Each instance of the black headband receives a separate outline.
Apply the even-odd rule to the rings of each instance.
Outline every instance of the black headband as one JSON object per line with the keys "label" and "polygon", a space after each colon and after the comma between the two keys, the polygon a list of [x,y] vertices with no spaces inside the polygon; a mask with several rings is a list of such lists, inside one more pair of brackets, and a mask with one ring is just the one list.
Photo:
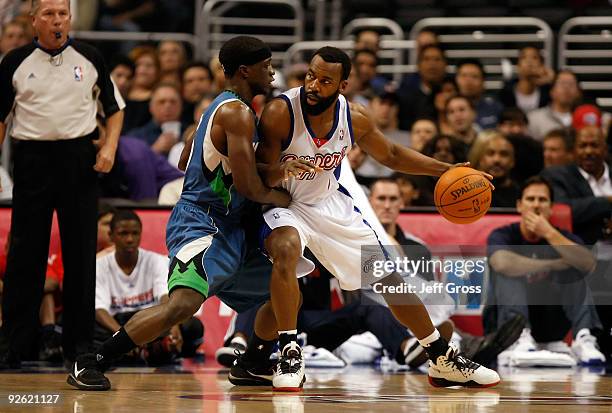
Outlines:
{"label": "black headband", "polygon": [[234,58],[229,59],[225,59],[225,62],[221,62],[224,68],[224,71],[227,72],[232,73],[236,71],[240,65],[252,65],[258,63],[267,59],[272,56],[270,47],[266,45],[259,49],[254,50],[250,52],[242,53]]}

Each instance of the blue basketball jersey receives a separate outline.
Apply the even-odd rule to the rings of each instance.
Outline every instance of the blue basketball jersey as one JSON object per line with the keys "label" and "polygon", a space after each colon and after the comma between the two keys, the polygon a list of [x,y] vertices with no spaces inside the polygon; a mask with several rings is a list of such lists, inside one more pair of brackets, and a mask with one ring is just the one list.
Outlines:
{"label": "blue basketball jersey", "polygon": [[[247,199],[237,192],[234,186],[228,157],[217,150],[211,141],[211,131],[214,117],[218,109],[223,105],[229,102],[237,101],[241,102],[236,96],[226,91],[218,95],[202,116],[197,128],[186,172],[181,199],[194,203],[201,207],[209,214],[216,216],[224,216],[233,219],[239,220],[242,209]],[[258,142],[257,127],[252,140],[255,148]],[[253,112],[253,123],[256,124],[256,118]]]}

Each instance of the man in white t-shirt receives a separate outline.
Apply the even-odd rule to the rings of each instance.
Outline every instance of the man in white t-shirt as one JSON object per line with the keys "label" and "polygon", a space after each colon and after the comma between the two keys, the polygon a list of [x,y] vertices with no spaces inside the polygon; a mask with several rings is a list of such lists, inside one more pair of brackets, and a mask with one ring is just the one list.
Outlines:
{"label": "man in white t-shirt", "polygon": [[[165,256],[139,248],[142,229],[142,224],[138,216],[132,210],[119,210],[114,215],[110,224],[110,237],[115,246],[115,252],[98,258],[96,262],[96,287],[95,314],[96,320],[95,341],[103,341],[107,339],[133,316],[136,312],[168,300],[167,276],[168,272],[168,260]],[[142,348],[140,354],[149,362],[169,359],[168,355],[192,356],[203,339],[203,326],[199,320],[193,317],[188,322],[173,326],[170,331],[156,342]],[[163,353],[166,357],[161,358],[153,357],[159,356]]]}

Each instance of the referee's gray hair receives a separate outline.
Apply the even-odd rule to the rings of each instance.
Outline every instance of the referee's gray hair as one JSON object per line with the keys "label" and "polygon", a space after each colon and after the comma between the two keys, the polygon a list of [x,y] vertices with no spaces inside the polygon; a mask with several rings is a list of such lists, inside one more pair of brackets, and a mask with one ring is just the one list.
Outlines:
{"label": "referee's gray hair", "polygon": [[[30,15],[33,16],[38,12],[38,10],[40,7],[41,0],[32,0],[31,3]],[[68,7],[70,10],[71,0],[66,0],[68,4]]]}

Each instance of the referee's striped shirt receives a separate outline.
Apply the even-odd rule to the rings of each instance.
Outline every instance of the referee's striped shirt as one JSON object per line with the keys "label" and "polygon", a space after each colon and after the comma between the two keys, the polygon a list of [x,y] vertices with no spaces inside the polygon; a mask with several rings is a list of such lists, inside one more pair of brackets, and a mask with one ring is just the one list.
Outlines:
{"label": "referee's striped shirt", "polygon": [[16,139],[45,141],[73,139],[88,135],[96,130],[96,115],[99,111],[103,116],[108,117],[124,108],[125,104],[104,63],[102,56],[93,46],[70,39],[61,49],[53,51],[46,50],[36,41],[12,51],[0,62],[0,121],[5,122],[10,114],[14,115],[9,135]]}

